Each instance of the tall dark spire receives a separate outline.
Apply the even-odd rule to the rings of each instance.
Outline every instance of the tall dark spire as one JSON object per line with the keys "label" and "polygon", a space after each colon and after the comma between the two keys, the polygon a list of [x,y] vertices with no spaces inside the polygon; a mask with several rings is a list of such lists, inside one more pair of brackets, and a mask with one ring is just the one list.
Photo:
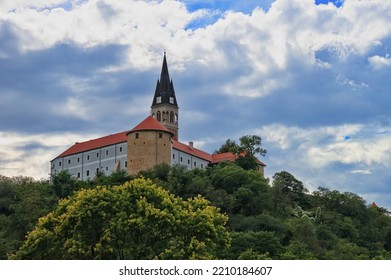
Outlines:
{"label": "tall dark spire", "polygon": [[161,71],[160,80],[157,81],[156,88],[153,101],[152,106],[160,104],[171,104],[177,106],[177,102],[175,94],[175,92],[172,80],[170,80],[169,72],[168,69],[166,56],[166,52],[164,50],[164,55],[162,67]]}
{"label": "tall dark spire", "polygon": [[173,83],[169,76],[168,66],[167,65],[166,52],[164,51],[163,63],[160,78],[157,82],[154,96],[153,101],[151,107],[151,114],[157,121],[161,123],[169,129],[173,134],[173,139],[178,141],[178,135],[179,127],[178,123],[179,109],[176,98]]}

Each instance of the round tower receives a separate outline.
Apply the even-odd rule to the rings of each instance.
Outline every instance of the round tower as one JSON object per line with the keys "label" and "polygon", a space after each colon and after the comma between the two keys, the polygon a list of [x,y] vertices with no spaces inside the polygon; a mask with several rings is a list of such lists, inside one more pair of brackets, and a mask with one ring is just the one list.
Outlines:
{"label": "round tower", "polygon": [[127,169],[130,174],[134,174],[153,167],[158,164],[164,163],[171,164],[171,139],[174,135],[171,131],[151,116],[149,116],[130,131],[127,134]]}

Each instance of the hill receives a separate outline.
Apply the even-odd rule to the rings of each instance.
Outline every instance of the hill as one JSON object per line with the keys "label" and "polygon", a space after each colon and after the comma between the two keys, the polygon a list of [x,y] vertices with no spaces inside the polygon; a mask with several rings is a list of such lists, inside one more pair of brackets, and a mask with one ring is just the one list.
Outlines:
{"label": "hill", "polygon": [[[369,205],[359,196],[355,194],[321,187],[316,191],[310,193],[301,182],[288,172],[282,171],[275,174],[271,183],[254,170],[246,170],[234,163],[223,163],[206,169],[187,170],[180,166],[159,165],[149,170],[141,172],[136,176],[152,180],[155,185],[165,189],[169,193],[185,201],[201,195],[213,206],[217,207],[221,213],[229,218],[225,226],[229,233],[230,246],[220,247],[213,255],[220,259],[391,259],[391,219],[388,210],[373,204]],[[0,259],[6,259],[16,252],[23,245],[26,234],[35,228],[39,218],[57,209],[59,199],[72,197],[82,189],[94,189],[100,186],[113,187],[134,179],[124,172],[115,173],[109,176],[99,174],[94,180],[86,182],[77,181],[66,172],[61,172],[54,177],[52,181],[37,181],[24,177],[8,178],[0,176]]]}

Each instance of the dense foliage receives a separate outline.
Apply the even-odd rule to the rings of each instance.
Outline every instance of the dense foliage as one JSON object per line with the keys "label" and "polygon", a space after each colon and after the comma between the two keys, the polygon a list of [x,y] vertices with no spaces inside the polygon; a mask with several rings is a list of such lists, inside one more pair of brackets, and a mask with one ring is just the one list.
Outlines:
{"label": "dense foliage", "polygon": [[223,251],[229,244],[229,238],[228,233],[224,226],[227,221],[227,217],[219,212],[217,208],[209,205],[208,201],[199,196],[184,200],[155,185],[149,180],[139,178],[114,187],[101,186],[91,189],[82,189],[69,198],[61,200],[55,210],[39,220],[34,230],[29,233],[24,244],[13,257],[19,259],[211,259],[216,258],[215,252]]}
{"label": "dense foliage", "polygon": [[[244,169],[233,163],[224,163],[205,169],[188,170],[180,166],[159,165],[152,169],[139,173],[146,179],[135,179],[122,172],[107,176],[100,174],[93,181],[83,182],[75,180],[66,172],[61,172],[50,182],[35,181],[28,178],[11,178],[0,177],[0,258],[99,258],[103,259],[132,258],[176,258],[181,259],[198,258],[241,259],[391,259],[391,217],[386,209],[373,205],[369,205],[357,194],[320,187],[311,194],[301,182],[288,172],[284,171],[276,173],[270,182],[255,171]],[[118,193],[138,185],[140,190],[139,198],[130,199]],[[200,234],[194,241],[185,234],[184,226]],[[183,213],[191,208],[203,213],[195,217]],[[128,232],[139,233],[138,237],[131,238]],[[216,229],[213,237],[209,236],[211,227]],[[159,240],[160,235],[170,241]],[[164,225],[164,231],[155,223]],[[53,232],[61,235],[53,238]],[[229,218],[224,227],[225,217]]]}

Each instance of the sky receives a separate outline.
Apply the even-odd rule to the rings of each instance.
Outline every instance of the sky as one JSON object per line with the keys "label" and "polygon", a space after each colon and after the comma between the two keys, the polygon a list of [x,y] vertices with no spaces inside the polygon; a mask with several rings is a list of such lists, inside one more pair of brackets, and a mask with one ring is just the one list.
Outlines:
{"label": "sky", "polygon": [[213,0],[152,1],[110,0],[1,0],[0,5],[0,174],[9,177],[21,175],[41,179],[49,178],[50,161],[75,143],[131,129],[149,114],[156,82],[160,74],[163,56],[166,50],[170,75],[173,81],[179,106],[179,137],[182,142],[194,141],[196,147],[212,153],[228,139],[236,140],[245,135],[260,135],[267,155],[259,158],[267,165],[264,176],[271,179],[276,172],[287,171],[303,182],[310,191],[316,190],[319,186],[359,194],[370,204],[374,201],[380,206],[391,209],[391,1],[375,0],[316,1],[312,0],[251,0],[247,1]]}

